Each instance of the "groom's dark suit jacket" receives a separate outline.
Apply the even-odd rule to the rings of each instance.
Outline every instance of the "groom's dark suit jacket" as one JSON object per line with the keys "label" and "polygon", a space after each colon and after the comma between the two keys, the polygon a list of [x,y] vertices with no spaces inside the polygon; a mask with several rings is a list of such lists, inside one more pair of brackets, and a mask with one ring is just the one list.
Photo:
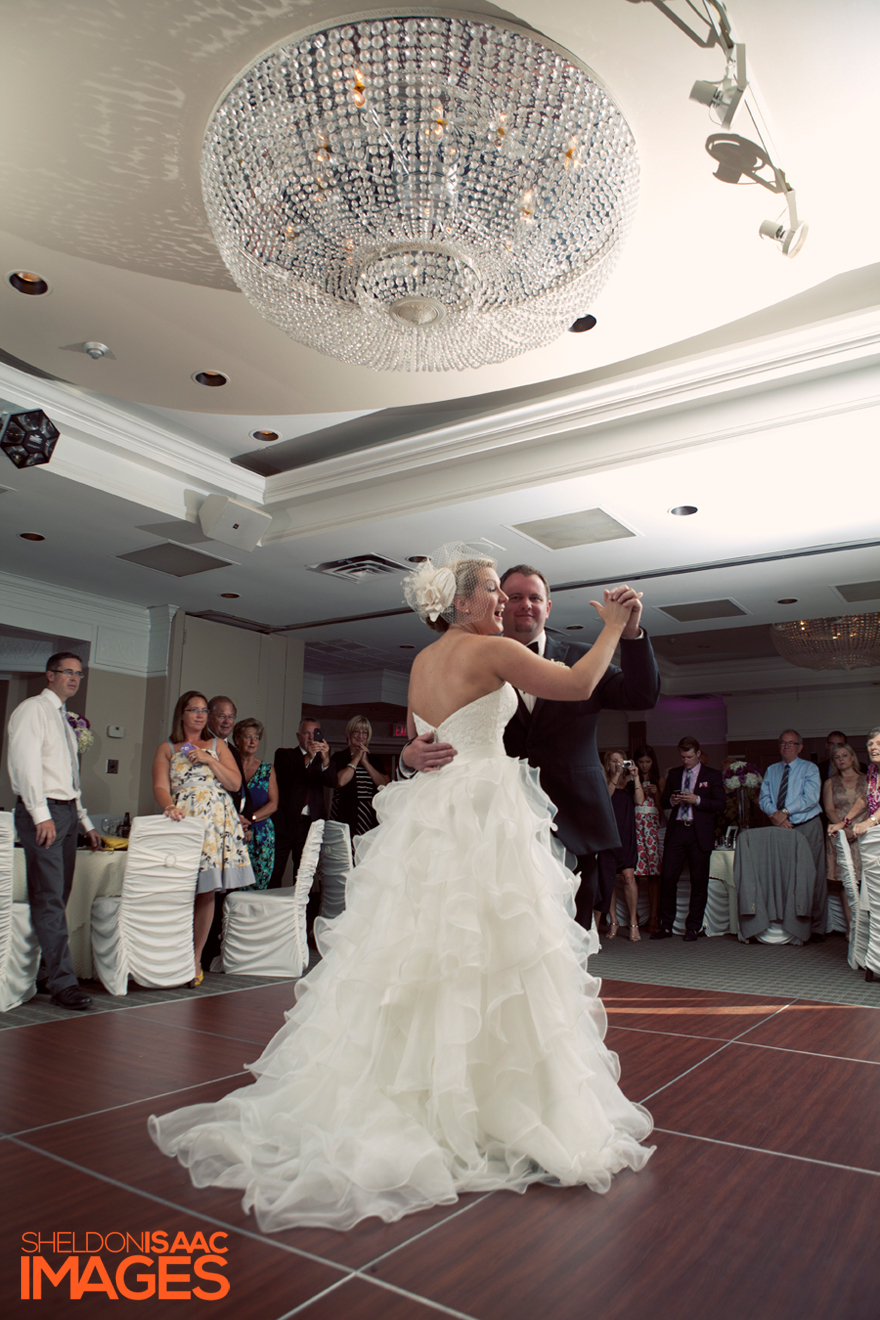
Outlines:
{"label": "groom's dark suit jacket", "polygon": [[[646,635],[639,640],[621,640],[621,668],[610,666],[588,701],[568,702],[538,699],[531,715],[520,697],[517,711],[506,727],[504,742],[509,755],[526,760],[540,770],[540,783],[558,810],[555,822],[560,842],[578,857],[621,845],[596,741],[598,717],[602,709],[645,710],[655,706],[660,694],[660,679],[650,642]],[[546,633],[545,658],[572,666],[591,647],[558,639]]]}

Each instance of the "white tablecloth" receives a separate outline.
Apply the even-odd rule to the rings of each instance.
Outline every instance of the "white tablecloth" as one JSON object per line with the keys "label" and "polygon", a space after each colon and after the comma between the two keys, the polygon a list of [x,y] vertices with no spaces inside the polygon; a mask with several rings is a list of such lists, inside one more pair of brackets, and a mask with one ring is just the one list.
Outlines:
{"label": "white tablecloth", "polygon": [[[121,894],[127,851],[119,850],[93,853],[89,850],[78,850],[76,860],[73,884],[66,911],[71,955],[76,975],[83,979],[93,979],[93,970],[91,948],[91,907],[94,898]],[[15,902],[27,902],[25,861],[23,849],[17,847],[14,851],[13,884],[13,898]]]}

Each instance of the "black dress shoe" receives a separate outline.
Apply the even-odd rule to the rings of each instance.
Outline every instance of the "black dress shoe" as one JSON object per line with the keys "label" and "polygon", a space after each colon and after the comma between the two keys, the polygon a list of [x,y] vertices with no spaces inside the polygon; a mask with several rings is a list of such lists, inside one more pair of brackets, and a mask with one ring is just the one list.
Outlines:
{"label": "black dress shoe", "polygon": [[865,974],[865,982],[873,982],[875,979],[875,975],[872,969],[866,969]]}
{"label": "black dress shoe", "polygon": [[36,992],[39,994],[45,994],[49,993],[47,980],[44,978],[38,978],[35,983],[36,987]]}
{"label": "black dress shoe", "polygon": [[51,996],[51,1004],[72,1010],[85,1010],[91,1006],[92,1000],[77,986],[68,986]]}
{"label": "black dress shoe", "polygon": [[659,940],[673,937],[672,936],[672,931],[661,926],[649,936],[651,940]]}
{"label": "black dress shoe", "polygon": [[814,932],[810,935],[809,943],[820,944],[825,942],[825,937],[822,933]]}
{"label": "black dress shoe", "polygon": [[687,929],[683,937],[683,942],[694,942],[698,939],[700,932],[697,930]]}

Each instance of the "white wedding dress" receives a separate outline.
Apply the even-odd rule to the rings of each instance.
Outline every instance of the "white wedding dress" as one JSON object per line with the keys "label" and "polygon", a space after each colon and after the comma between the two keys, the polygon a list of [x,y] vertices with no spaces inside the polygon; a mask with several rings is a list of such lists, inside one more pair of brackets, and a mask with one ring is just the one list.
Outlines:
{"label": "white wedding dress", "polygon": [[297,1004],[252,1070],[258,1080],[214,1104],[195,1105],[149,1121],[159,1147],[189,1168],[194,1184],[242,1188],[264,1232],[302,1225],[347,1229],[368,1215],[389,1221],[431,1205],[454,1202],[458,1194],[504,1188],[522,1191],[532,1182],[587,1186],[603,1193],[618,1170],[642,1168],[652,1151],[640,1145],[653,1126],[647,1110],[628,1101],[618,1087],[618,1060],[603,1044],[606,1021],[597,981],[585,969],[597,941],[572,920],[575,877],[564,867],[550,829],[553,809],[529,766],[506,756],[501,737],[517,701],[508,685],[457,711],[435,732],[459,752],[450,766],[385,788],[374,800],[380,826],[360,839],[343,914],[318,933],[323,959],[296,987]]}

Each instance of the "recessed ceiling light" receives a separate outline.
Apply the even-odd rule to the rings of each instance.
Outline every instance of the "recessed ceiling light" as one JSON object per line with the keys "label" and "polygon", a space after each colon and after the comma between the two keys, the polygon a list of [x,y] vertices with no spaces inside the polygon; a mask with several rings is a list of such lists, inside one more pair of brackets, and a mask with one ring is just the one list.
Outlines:
{"label": "recessed ceiling light", "polygon": [[279,440],[279,433],[273,430],[261,429],[257,429],[250,433],[251,438],[264,442],[270,442]]}
{"label": "recessed ceiling light", "polygon": [[583,625],[568,625],[566,630],[573,631],[583,630]]}
{"label": "recessed ceiling light", "polygon": [[208,387],[219,387],[225,385],[229,379],[224,373],[213,371],[200,371],[202,372],[193,373],[192,378],[195,382]]}
{"label": "recessed ceiling light", "polygon": [[415,649],[414,645],[408,644],[401,644],[398,649]]}
{"label": "recessed ceiling light", "polygon": [[777,604],[784,605],[788,605],[798,603],[797,598],[783,598],[779,600],[778,599]]}
{"label": "recessed ceiling light", "polygon": [[240,593],[230,592],[222,592],[224,593],[219,593],[221,597],[227,599],[236,599],[240,598]]}
{"label": "recessed ceiling light", "polygon": [[19,538],[34,542],[40,542],[45,540],[44,535],[33,533],[21,533]]}
{"label": "recessed ceiling light", "polygon": [[586,315],[576,319],[573,324],[569,327],[569,331],[575,333],[582,333],[591,330],[597,323],[596,318],[592,315]]}
{"label": "recessed ceiling light", "polygon": [[671,515],[679,517],[690,516],[698,512],[697,506],[687,505],[673,506],[668,510]]}
{"label": "recessed ceiling light", "polygon": [[423,563],[427,561],[427,556],[423,555],[413,555],[407,557],[407,561],[414,564],[418,564]]}
{"label": "recessed ceiling light", "polygon": [[8,276],[8,281],[12,287],[21,293],[28,295],[35,296],[46,294],[49,290],[49,285],[41,276],[33,272],[23,271],[15,271]]}

